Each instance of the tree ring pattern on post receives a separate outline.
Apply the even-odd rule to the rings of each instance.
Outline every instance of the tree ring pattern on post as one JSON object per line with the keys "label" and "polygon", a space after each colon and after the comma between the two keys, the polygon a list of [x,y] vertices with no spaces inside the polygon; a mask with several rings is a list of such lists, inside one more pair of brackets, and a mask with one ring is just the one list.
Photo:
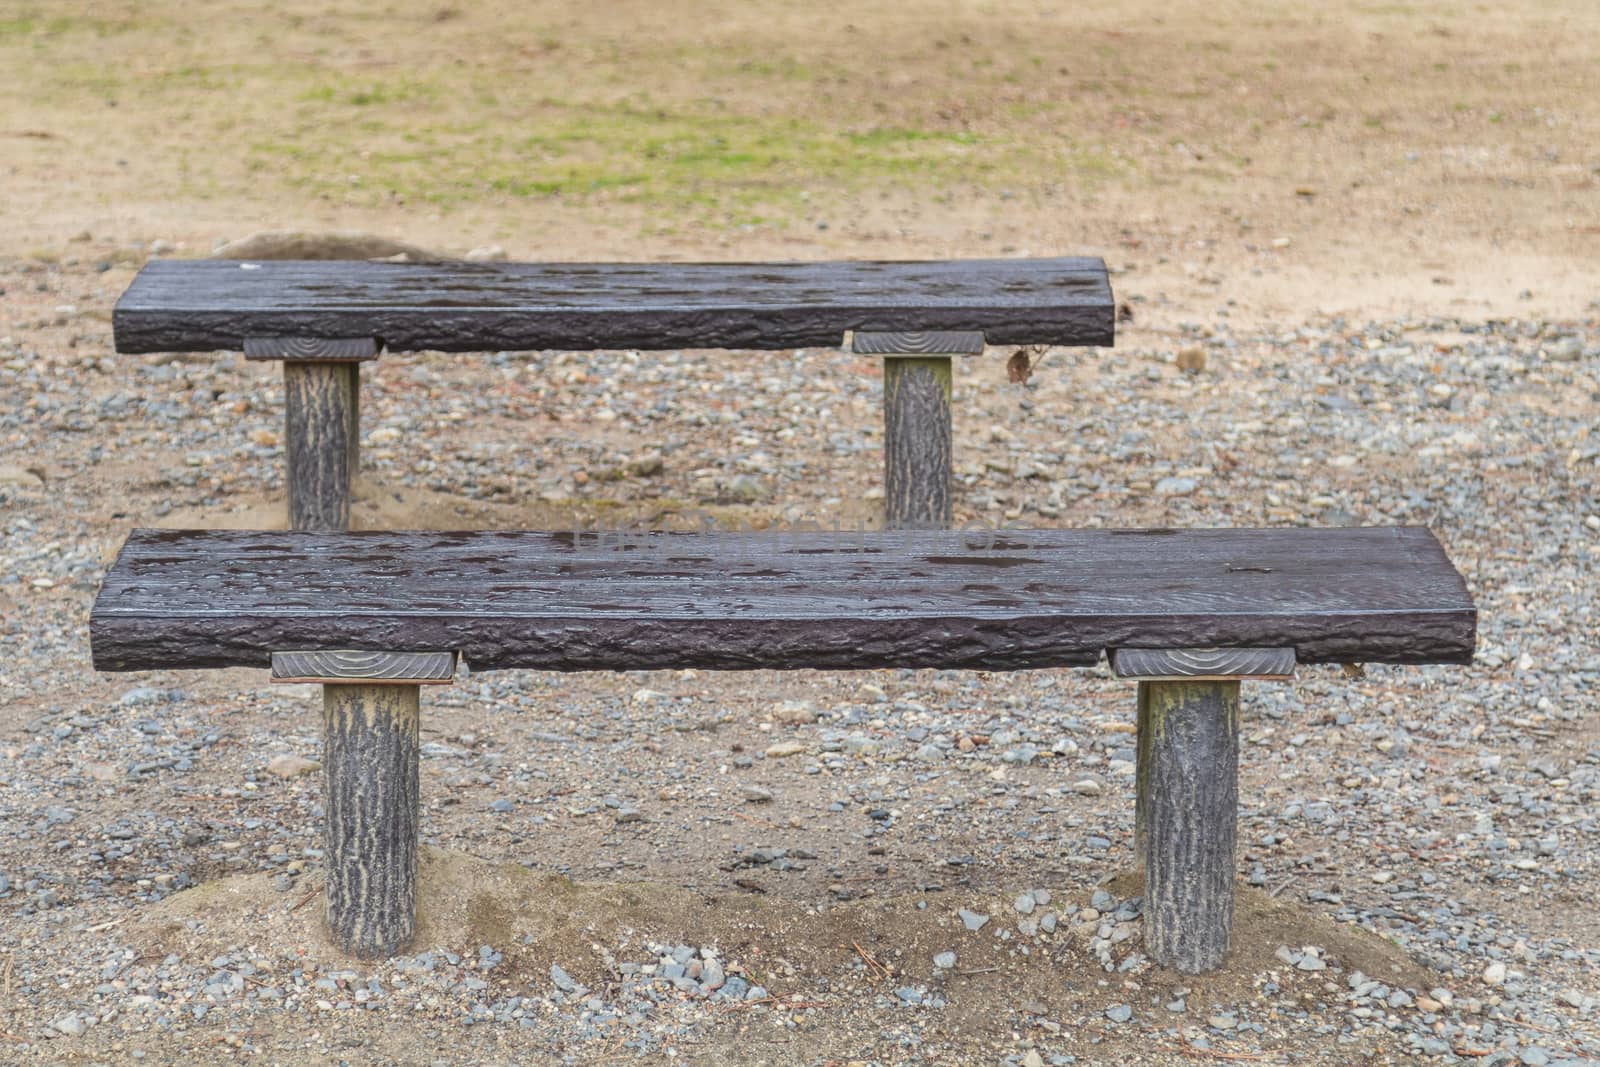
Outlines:
{"label": "tree ring pattern on post", "polygon": [[370,684],[374,683],[447,685],[453,681],[456,664],[456,652],[382,652],[350,650],[273,652],[271,682],[309,682],[328,684]]}
{"label": "tree ring pattern on post", "polygon": [[1227,648],[1143,649],[1115,649],[1111,655],[1113,669],[1118,677],[1144,681],[1174,679],[1219,679],[1284,680],[1292,677],[1296,664],[1296,653],[1294,648]]}
{"label": "tree ring pattern on post", "polygon": [[920,331],[874,332],[856,331],[852,338],[852,351],[857,354],[872,354],[886,356],[960,355],[981,355],[985,347],[985,337],[982,331]]}
{"label": "tree ring pattern on post", "polygon": [[320,362],[348,362],[376,360],[381,347],[375,338],[252,337],[244,340],[243,350],[246,360],[282,360]]}

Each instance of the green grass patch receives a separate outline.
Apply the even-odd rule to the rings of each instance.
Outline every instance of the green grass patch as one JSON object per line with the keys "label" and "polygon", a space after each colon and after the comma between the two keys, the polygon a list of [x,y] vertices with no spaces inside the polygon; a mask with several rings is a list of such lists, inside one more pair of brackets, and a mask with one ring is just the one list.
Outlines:
{"label": "green grass patch", "polygon": [[512,123],[499,116],[429,122],[427,115],[396,100],[357,105],[342,86],[321,86],[299,97],[302,139],[259,139],[246,150],[253,171],[284,174],[283,180],[311,193],[348,197],[356,186],[375,198],[395,195],[445,206],[498,197],[620,201],[650,205],[693,220],[753,225],[798,211],[801,191],[859,191],[865,188],[912,184],[988,184],[1002,174],[1007,185],[1071,179],[1105,180],[1122,170],[1113,158],[1069,143],[1020,143],[967,131],[892,126],[838,129],[788,115],[730,115],[721,110],[652,108],[644,99],[598,107],[543,99]]}

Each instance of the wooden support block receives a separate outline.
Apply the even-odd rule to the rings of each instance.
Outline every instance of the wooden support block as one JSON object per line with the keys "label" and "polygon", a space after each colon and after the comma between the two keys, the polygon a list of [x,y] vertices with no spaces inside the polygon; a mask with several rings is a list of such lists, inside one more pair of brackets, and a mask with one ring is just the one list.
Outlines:
{"label": "wooden support block", "polygon": [[1141,718],[1147,737],[1140,740],[1140,762],[1147,784],[1139,799],[1145,818],[1145,950],[1156,963],[1193,975],[1216,969],[1222,963],[1231,942],[1236,861],[1239,681],[1207,681],[1141,682]]}
{"label": "wooden support block", "polygon": [[858,354],[875,354],[885,356],[982,355],[985,345],[985,337],[982,331],[920,331],[874,332],[857,331],[852,335],[852,351]]}
{"label": "wooden support block", "polygon": [[1130,649],[1115,649],[1111,655],[1113,669],[1118,677],[1145,681],[1177,679],[1215,679],[1285,680],[1292,677],[1296,664],[1296,653],[1294,648],[1207,648],[1185,649]]}
{"label": "wooden support block", "polygon": [[365,958],[386,958],[405,948],[414,937],[416,918],[416,871],[419,813],[419,686],[414,684],[330,684],[324,686],[324,770],[326,925],[338,949]]}
{"label": "wooden support block", "polygon": [[390,684],[449,685],[453,680],[456,664],[456,652],[381,652],[350,650],[320,651],[274,652],[271,657],[271,681],[277,683],[366,684],[384,683]]}
{"label": "wooden support block", "polygon": [[284,360],[283,367],[285,384],[288,504],[290,529],[328,532],[349,530],[351,490],[359,464],[359,362]]}
{"label": "wooden support block", "polygon": [[245,359],[254,361],[287,360],[309,362],[358,362],[376,360],[380,347],[376,339],[368,337],[330,339],[299,337],[252,337],[244,340]]}

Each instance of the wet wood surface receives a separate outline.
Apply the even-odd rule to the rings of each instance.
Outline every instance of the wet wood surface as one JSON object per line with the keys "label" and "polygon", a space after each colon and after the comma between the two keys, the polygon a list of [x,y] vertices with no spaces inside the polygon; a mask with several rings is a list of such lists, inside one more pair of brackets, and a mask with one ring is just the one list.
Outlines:
{"label": "wet wood surface", "polygon": [[829,668],[931,667],[1009,669],[1091,665],[1108,649],[1214,647],[1293,648],[1299,662],[1467,663],[1474,649],[1476,613],[1464,582],[1428,529],[1392,527],[1332,529],[923,531],[811,533],[598,535],[594,533],[134,531],[106,577],[90,618],[94,665],[109,670],[269,665],[271,652],[341,650],[460,652],[472,669]]}
{"label": "wet wood surface", "polygon": [[1114,334],[1114,304],[1104,262],[1093,257],[915,262],[856,261],[742,264],[650,264],[400,263],[328,261],[153,260],[143,268],[116,306],[113,317],[116,349],[128,353],[241,349],[247,338],[376,339],[387,350],[497,351],[512,350],[734,348],[759,349],[841,345],[846,331],[893,332],[977,331],[991,344],[1110,345]]}

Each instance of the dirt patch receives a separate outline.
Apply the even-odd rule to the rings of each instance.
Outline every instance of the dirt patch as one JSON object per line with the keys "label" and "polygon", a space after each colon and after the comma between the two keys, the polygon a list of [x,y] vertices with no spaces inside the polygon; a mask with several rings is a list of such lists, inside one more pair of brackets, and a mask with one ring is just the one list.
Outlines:
{"label": "dirt patch", "polygon": [[[910,893],[819,907],[773,895],[687,889],[650,882],[580,883],[511,863],[491,863],[459,853],[425,847],[419,863],[419,928],[413,951],[428,949],[471,957],[485,944],[505,953],[494,982],[508,990],[548,990],[553,963],[593,990],[614,994],[619,989],[618,961],[650,961],[650,943],[711,945],[780,998],[793,996],[845,1005],[820,990],[871,992],[874,985],[925,985],[949,999],[937,1028],[948,1039],[993,1044],[1018,1024],[1013,1011],[1045,1018],[1097,1013],[1114,1000],[1152,1006],[1185,996],[1195,1006],[1252,1000],[1267,982],[1277,983],[1288,997],[1325,1000],[1324,982],[1357,970],[1395,987],[1428,990],[1439,978],[1384,939],[1240,884],[1233,949],[1222,970],[1197,978],[1142,965],[1130,974],[1108,974],[1087,955],[1085,934],[1063,923],[1057,935],[1037,938],[996,936],[1014,917],[1003,894]],[[376,974],[384,965],[343,956],[326,940],[320,921],[320,878],[313,870],[302,881],[311,891],[279,892],[267,873],[233,876],[180,893],[143,913],[126,935],[148,959],[174,952],[193,959],[240,951],[287,966]],[[1274,955],[1280,947],[1320,946],[1331,970],[1317,975],[1298,972]],[[958,906],[993,914],[992,924],[974,934],[956,916]],[[1121,898],[1138,893],[1140,876],[1124,873],[1108,887]],[[1088,904],[1087,894],[1065,894],[1053,903],[1059,910]],[[933,956],[956,951],[960,963],[946,972],[934,966]],[[869,981],[863,962],[868,956],[888,972]]]}

